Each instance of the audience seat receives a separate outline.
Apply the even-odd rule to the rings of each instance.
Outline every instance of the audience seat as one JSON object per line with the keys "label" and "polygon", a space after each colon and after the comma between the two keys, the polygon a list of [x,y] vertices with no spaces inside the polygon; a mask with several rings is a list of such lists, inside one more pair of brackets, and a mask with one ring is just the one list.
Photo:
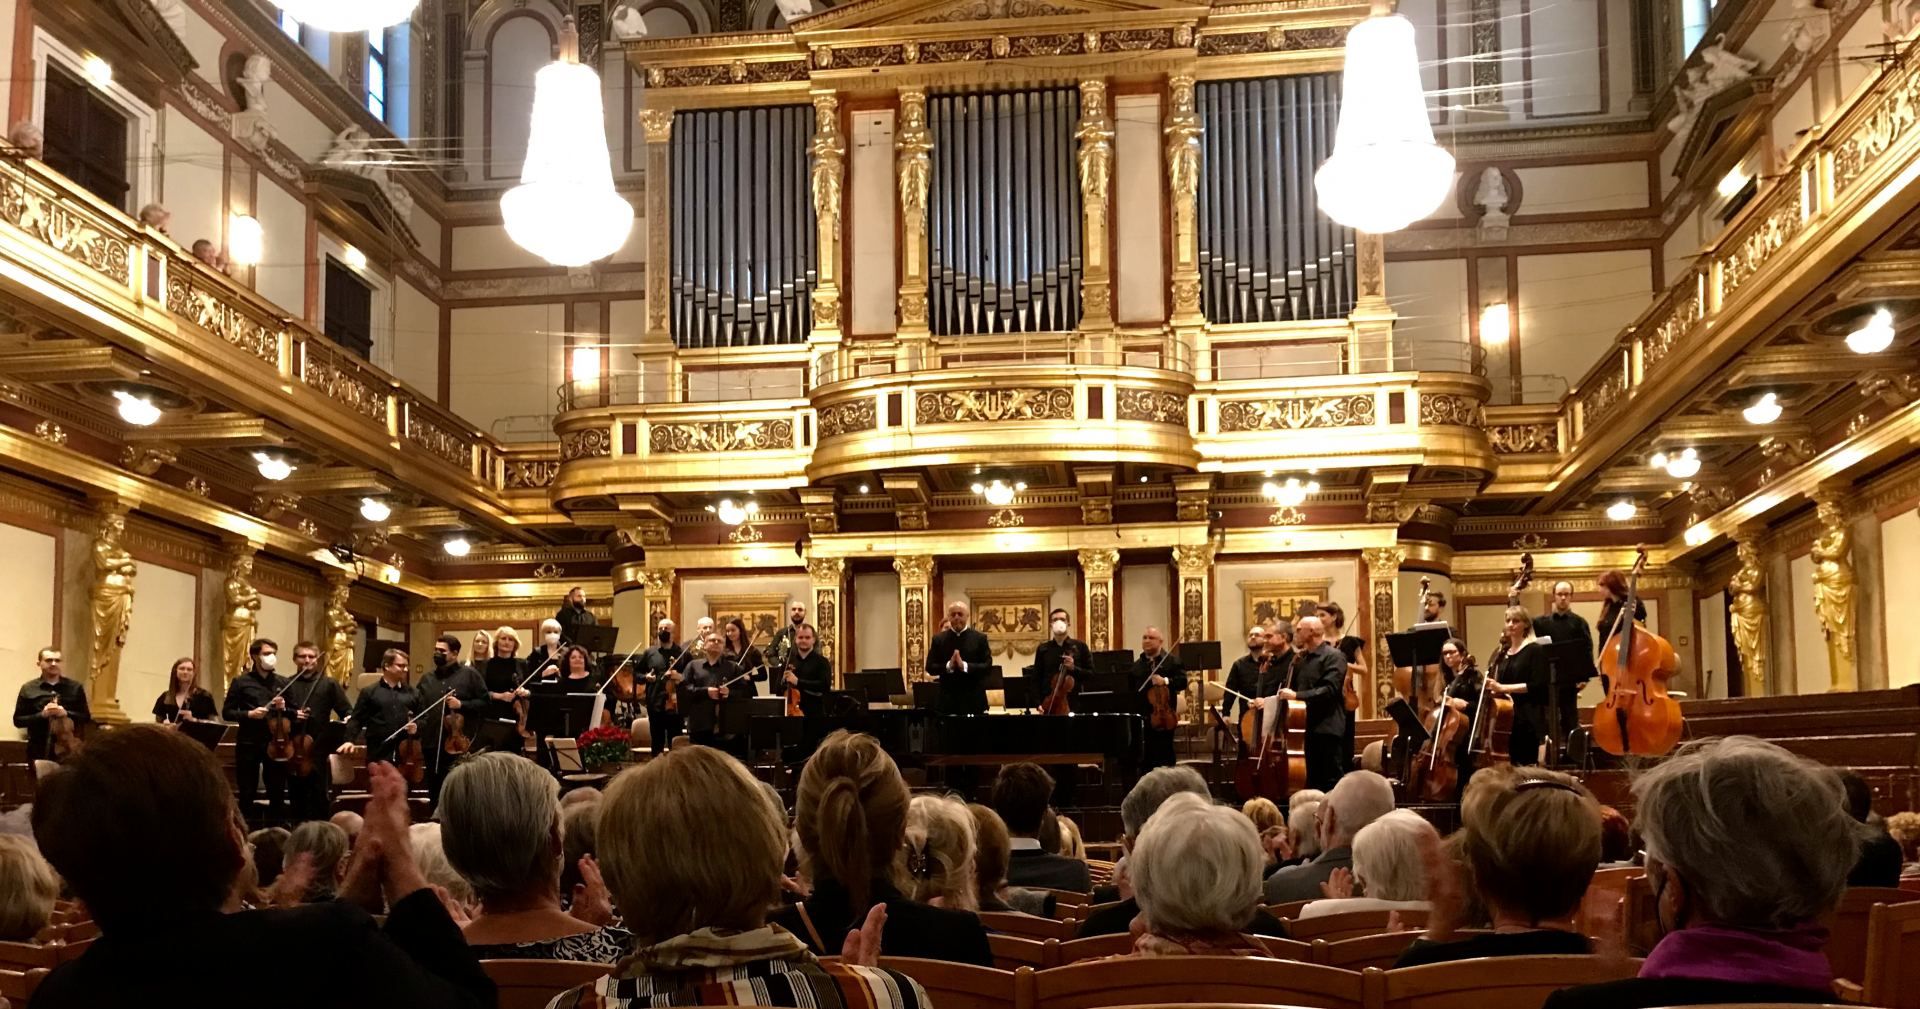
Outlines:
{"label": "audience seat", "polygon": [[[916,958],[881,957],[880,966],[895,970],[915,980],[927,991],[931,1005],[937,1009],[1006,1009],[1031,1005],[1033,978],[1038,975],[1030,967],[1010,971],[965,964]],[[500,1009],[509,1009],[503,997]]]}
{"label": "audience seat", "polygon": [[1396,917],[1403,930],[1412,931],[1424,928],[1427,918],[1426,910],[1409,909],[1397,911],[1359,911],[1286,921],[1287,929],[1291,938],[1309,942],[1315,939],[1323,939],[1330,942],[1387,932],[1390,917]]}
{"label": "audience seat", "polygon": [[1910,876],[1901,878],[1899,884],[1899,888],[1904,890],[1913,891],[1920,891],[1920,876]]}
{"label": "audience seat", "polygon": [[1870,926],[1870,913],[1875,904],[1899,905],[1920,900],[1920,893],[1893,888],[1873,887],[1849,887],[1844,893],[1838,906],[1827,921],[1830,934],[1826,949],[1835,977],[1859,983],[1863,982],[1869,954]]}
{"label": "audience seat", "polygon": [[[1356,1009],[1361,1003],[1361,974],[1301,962],[1249,957],[1165,957],[1084,962],[1034,973],[1035,1009],[1084,1009],[1160,1002],[1226,1002],[1277,1003],[1322,1009]],[[947,1009],[937,998],[934,1005]]]}
{"label": "audience seat", "polygon": [[1403,931],[1354,937],[1335,941],[1316,939],[1312,941],[1310,954],[1306,959],[1317,964],[1358,971],[1370,967],[1389,969],[1421,933],[1410,931]]}
{"label": "audience seat", "polygon": [[24,970],[36,968],[52,968],[60,963],[61,946],[49,944],[14,942],[0,942],[0,967],[13,970]]}
{"label": "audience seat", "polygon": [[0,969],[0,997],[11,1003],[13,1009],[26,1009],[34,992],[49,972],[45,967],[24,970]]}
{"label": "audience seat", "polygon": [[1264,906],[1264,910],[1277,919],[1292,919],[1297,917],[1301,909],[1313,901],[1309,899]]}
{"label": "audience seat", "polygon": [[1920,1009],[1920,901],[1894,904],[1880,903],[1870,909],[1862,995],[1865,1004],[1890,1009]]}
{"label": "audience seat", "polygon": [[1620,919],[1629,880],[1644,875],[1646,870],[1641,866],[1600,869],[1596,872],[1581,903],[1575,919],[1576,930],[1588,935],[1597,935],[1596,930],[1603,922]]}
{"label": "audience seat", "polygon": [[1043,969],[1057,964],[1061,940],[1049,939],[1041,941],[998,933],[989,933],[989,944],[998,968],[1011,971],[1023,966]]}
{"label": "audience seat", "polygon": [[1059,919],[1045,918],[1013,912],[980,912],[978,917],[989,931],[1041,941],[1052,939],[1064,941],[1077,937],[1080,920],[1070,917]]}
{"label": "audience seat", "polygon": [[1084,892],[1046,888],[1029,888],[1038,889],[1053,896],[1053,904],[1060,917],[1070,916],[1084,919],[1084,914],[1080,913],[1091,901],[1090,894]]}
{"label": "audience seat", "polygon": [[1134,937],[1129,933],[1116,933],[1064,941],[1058,945],[1056,965],[1065,965],[1083,961],[1125,954],[1133,951]]}
{"label": "audience seat", "polygon": [[498,1009],[544,1009],[551,1000],[565,990],[593,981],[610,973],[610,965],[589,962],[525,959],[481,960],[482,967],[498,988]]}
{"label": "audience seat", "polygon": [[1640,960],[1595,956],[1516,956],[1465,960],[1383,971],[1372,968],[1364,972],[1370,990],[1377,984],[1383,985],[1377,1000],[1370,1000],[1370,1009],[1538,1009],[1549,994],[1563,988],[1636,977]]}
{"label": "audience seat", "polygon": [[1273,957],[1277,959],[1311,962],[1312,945],[1308,942],[1286,938],[1255,935],[1251,937],[1255,940]]}

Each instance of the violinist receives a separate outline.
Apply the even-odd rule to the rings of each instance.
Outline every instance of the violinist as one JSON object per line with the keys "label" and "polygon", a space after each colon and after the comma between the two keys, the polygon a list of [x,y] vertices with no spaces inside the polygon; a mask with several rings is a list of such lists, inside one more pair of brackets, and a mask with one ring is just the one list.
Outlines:
{"label": "violinist", "polygon": [[[290,701],[294,712],[293,733],[296,738],[308,736],[308,746],[313,747],[313,734],[336,717],[346,718],[352,710],[344,687],[324,674],[317,645],[310,641],[301,641],[294,648],[294,681],[287,686],[284,696]],[[325,753],[310,748],[311,770],[302,776],[298,767],[291,768],[288,780],[289,797],[294,819],[298,822],[326,818],[330,812],[331,769]]]}
{"label": "violinist", "polygon": [[679,689],[680,707],[685,717],[688,733],[694,743],[730,752],[735,750],[735,741],[720,732],[720,707],[745,681],[733,682],[742,674],[739,665],[726,654],[719,633],[709,632],[702,643],[703,654],[685,665],[685,678]]}
{"label": "violinist", "polygon": [[825,701],[832,684],[832,669],[830,660],[816,650],[817,634],[811,624],[802,623],[794,634],[794,646],[788,657],[788,667],[783,667],[782,688],[797,687],[800,692],[800,704],[804,717],[812,719],[825,714]]}
{"label": "violinist", "polygon": [[84,686],[63,676],[63,656],[59,648],[45,647],[36,656],[41,676],[21,686],[17,699],[13,724],[18,728],[26,728],[28,734],[27,753],[28,761],[49,759],[51,748],[50,734],[51,720],[65,716],[72,721],[77,733],[90,726],[92,721]]}
{"label": "violinist", "polygon": [[[1264,706],[1264,699],[1274,694],[1280,682],[1275,675],[1274,654],[1268,650],[1267,628],[1255,626],[1248,629],[1247,640],[1248,653],[1234,661],[1228,671],[1225,686],[1231,692],[1225,696],[1224,713],[1230,720],[1238,712],[1257,710]],[[1248,739],[1247,744],[1252,745],[1254,740]],[[1282,653],[1290,656],[1290,650]],[[1248,702],[1247,697],[1256,699]]]}
{"label": "violinist", "polygon": [[286,818],[285,800],[287,769],[284,763],[267,759],[267,747],[270,737],[268,718],[270,713],[290,710],[288,700],[282,692],[288,681],[274,672],[277,661],[277,644],[270,639],[260,638],[250,643],[247,669],[229,684],[222,710],[223,719],[238,725],[235,743],[235,768],[240,809],[251,820],[263,777],[268,800],[266,820],[261,826],[276,826]]}
{"label": "violinist", "polygon": [[805,608],[802,602],[796,601],[789,605],[788,622],[774,633],[766,649],[767,658],[774,668],[784,667],[789,655],[797,644],[797,636],[799,628],[805,625]]}
{"label": "violinist", "polygon": [[[487,686],[479,671],[460,661],[460,641],[449,633],[435,640],[432,671],[422,678],[418,688],[423,708],[434,707],[420,718],[429,795],[436,806],[442,785],[457,759],[446,752],[451,723],[445,716],[456,714],[460,715],[461,731],[469,740],[480,725],[479,715],[487,706]],[[443,697],[447,699],[438,707],[432,706]]]}
{"label": "violinist", "polygon": [[420,728],[415,718],[423,707],[419,692],[408,684],[409,658],[401,649],[388,649],[382,655],[380,671],[381,679],[361,691],[349,720],[360,743],[348,743],[341,749],[345,754],[366,754],[368,763],[392,762],[402,734],[418,737]]}
{"label": "violinist", "polygon": [[191,657],[183,657],[176,660],[169,673],[169,687],[156,701],[153,711],[156,722],[163,724],[177,724],[184,721],[205,721],[217,719],[217,710],[211,694],[197,685],[197,665]]}
{"label": "violinist", "polygon": [[1051,637],[1037,647],[1031,669],[1031,694],[1036,706],[1051,693],[1055,677],[1060,670],[1064,660],[1070,657],[1075,682],[1068,698],[1080,693],[1083,679],[1091,667],[1090,652],[1086,644],[1070,637],[1070,616],[1064,608],[1056,608],[1049,614]]}
{"label": "violinist", "polygon": [[1345,724],[1344,740],[1341,752],[1343,772],[1354,770],[1354,763],[1358,698],[1366,692],[1369,668],[1363,656],[1366,649],[1365,638],[1345,633],[1345,610],[1336,602],[1330,600],[1317,605],[1316,612],[1334,645],[1346,661],[1346,672],[1343,687],[1346,696],[1344,700]]}
{"label": "violinist", "polygon": [[1169,705],[1176,705],[1187,686],[1186,674],[1177,656],[1165,650],[1163,635],[1158,628],[1150,627],[1143,632],[1141,654],[1136,657],[1130,674],[1129,685],[1140,699],[1141,710],[1150,719],[1144,735],[1144,750],[1143,771],[1175,764],[1174,739],[1177,730],[1155,729],[1151,723],[1149,691],[1156,687],[1167,688]]}
{"label": "violinist", "polygon": [[679,710],[666,710],[669,693],[669,673],[683,673],[685,664],[691,660],[689,653],[674,641],[675,621],[663,618],[657,623],[656,644],[645,652],[640,661],[640,677],[650,724],[650,743],[652,755],[657,757],[666,750],[674,737],[681,732],[683,718]]}
{"label": "violinist", "polygon": [[1534,635],[1531,617],[1524,607],[1516,605],[1506,608],[1503,643],[1494,661],[1487,689],[1497,696],[1509,697],[1514,701],[1513,724],[1509,740],[1510,762],[1517,766],[1538,764],[1547,726],[1546,708],[1549,698],[1549,672],[1545,651]]}
{"label": "violinist", "polygon": [[517,656],[520,645],[519,636],[511,627],[501,626],[487,640],[487,652],[475,652],[476,663],[486,654],[482,675],[487,697],[479,717],[483,724],[475,728],[482,734],[475,740],[476,746],[516,753],[523,752],[524,740],[517,733],[518,714],[514,702],[530,697],[530,690],[522,683],[529,671],[525,662]]}
{"label": "violinist", "polygon": [[1446,702],[1449,707],[1464,714],[1468,719],[1467,731],[1460,733],[1452,756],[1458,775],[1458,797],[1465,794],[1467,783],[1476,768],[1470,748],[1482,727],[1479,720],[1495,717],[1492,708],[1481,703],[1486,677],[1462,639],[1450,637],[1442,646],[1441,659],[1451,678],[1446,691]]}
{"label": "violinist", "polygon": [[761,650],[752,644],[752,637],[741,617],[731,617],[724,623],[722,632],[726,656],[732,660],[741,672],[748,672],[748,677],[735,686],[743,689],[734,691],[751,697],[758,694],[756,683],[766,681],[769,677],[767,659]]}
{"label": "violinist", "polygon": [[540,674],[539,679],[550,680],[557,678],[558,662],[565,640],[562,635],[559,621],[552,619],[543,620],[539,628],[540,642],[526,657],[527,668],[531,670],[546,668]]}
{"label": "violinist", "polygon": [[1306,706],[1306,768],[1308,788],[1330,791],[1342,776],[1344,763],[1339,754],[1345,738],[1345,713],[1343,697],[1346,663],[1338,649],[1326,641],[1324,626],[1318,616],[1302,617],[1295,629],[1295,645],[1299,653],[1293,665],[1291,686],[1278,691],[1278,696],[1289,701],[1303,701]]}

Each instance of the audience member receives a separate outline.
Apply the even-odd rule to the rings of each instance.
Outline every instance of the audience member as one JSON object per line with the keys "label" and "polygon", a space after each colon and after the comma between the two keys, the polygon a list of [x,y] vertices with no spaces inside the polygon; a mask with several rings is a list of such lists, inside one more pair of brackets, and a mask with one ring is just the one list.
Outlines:
{"label": "audience member", "polygon": [[1357,911],[1427,910],[1424,861],[1426,849],[1439,843],[1437,830],[1421,816],[1409,810],[1393,810],[1362,829],[1353,837],[1351,873],[1337,869],[1325,887],[1329,898],[1313,901],[1299,912],[1300,919]]}
{"label": "audience member", "polygon": [[283,866],[290,866],[303,856],[308,860],[311,876],[306,883],[304,895],[296,895],[297,900],[308,903],[333,900],[340,882],[344,879],[348,866],[347,858],[349,844],[346,832],[328,821],[309,821],[296,826],[286,841],[283,853]]}
{"label": "audience member", "polygon": [[1129,864],[1141,921],[1132,956],[1140,957],[1192,955],[1265,956],[1265,951],[1242,933],[1260,904],[1263,857],[1252,822],[1231,808],[1214,805],[1202,795],[1183,791],[1168,797],[1148,820],[1131,852]]}
{"label": "audience member", "polygon": [[1834,1003],[1832,970],[1824,951],[1828,933],[1818,920],[1837,906],[1862,829],[1842,806],[1843,792],[1832,771],[1759,739],[1737,736],[1691,744],[1640,775],[1632,784],[1658,922],[1664,933],[1633,979],[1565,990],[1548,997],[1546,1009],[1612,1009],[1728,1003]]}
{"label": "audience member", "polygon": [[[636,1009],[648,1006],[717,1005],[803,1006],[812,1009],[924,1009],[929,999],[919,984],[903,974],[872,967],[878,910],[863,913],[867,925],[832,952],[844,955],[840,962],[820,963],[797,934],[766,920],[766,911],[780,900],[782,859],[788,847],[785,818],[740,763],[712,748],[692,747],[668,752],[616,777],[607,790],[597,831],[608,882],[632,929],[637,946],[607,977],[563,993],[550,1004],[553,1009]],[[827,803],[856,818],[855,783],[835,778]],[[845,746],[839,732],[808,762],[806,775]],[[831,834],[837,841],[856,830]]]}
{"label": "audience member", "polygon": [[580,869],[582,859],[597,855],[597,830],[601,804],[597,802],[567,804],[565,795],[561,797],[562,869],[560,889],[562,901],[570,907],[574,901],[586,896],[586,883]]}
{"label": "audience member", "polygon": [[577,906],[572,914],[560,907],[560,884],[563,849],[557,781],[538,764],[517,755],[494,751],[470,757],[448,774],[437,815],[443,827],[442,841],[449,863],[470,884],[480,910],[462,931],[480,959],[552,959],[612,963],[628,952],[630,937],[624,930],[586,919],[588,910]]}
{"label": "audience member", "polygon": [[[163,725],[135,725],[97,734],[39,787],[33,814],[35,838],[75,895],[85,903],[104,933],[80,957],[53,970],[33,995],[34,1009],[192,1004],[206,1007],[253,1006],[268,997],[287,1007],[493,1007],[495,990],[407,853],[406,783],[390,765],[372,765],[366,829],[345,889],[358,900],[386,898],[387,918],[383,928],[358,907],[341,900],[296,908],[218,913],[244,864],[244,837],[233,793],[211,750]],[[195,951],[218,951],[219,969],[182,974],[182,955]],[[289,974],[289,965],[324,950],[308,974]]]}
{"label": "audience member", "polygon": [[[873,737],[839,730],[827,737],[807,762],[796,791],[795,813],[802,875],[812,888],[807,900],[778,910],[771,920],[799,937],[819,956],[836,953],[839,938],[859,925],[869,906],[885,904],[886,918],[880,942],[883,955],[917,957],[992,966],[993,960],[985,929],[973,912],[918,904],[906,897],[905,844],[909,791],[894,762]],[[602,846],[605,851],[607,826],[603,809]],[[636,912],[622,903],[622,911],[630,917]]]}
{"label": "audience member", "polygon": [[1324,801],[1311,801],[1293,807],[1287,830],[1289,857],[1279,862],[1279,867],[1304,863],[1318,857],[1322,850],[1321,840],[1318,831],[1318,822]]}
{"label": "audience member", "polygon": [[1073,859],[1057,854],[1043,846],[1040,836],[1055,782],[1039,764],[1020,762],[1002,768],[992,788],[991,805],[1005,823],[1011,837],[1011,855],[1007,877],[1011,884],[1087,893],[1091,890],[1090,870],[1083,859]]}
{"label": "audience member", "polygon": [[350,811],[343,810],[332,815],[329,821],[343,830],[347,835],[350,849],[356,845],[364,824],[364,819],[360,814]]}
{"label": "audience member", "polygon": [[1885,829],[1884,822],[1872,810],[1872,788],[1856,771],[1843,769],[1838,772],[1845,796],[1844,806],[1851,818],[1866,827],[1858,842],[1856,859],[1847,880],[1847,886],[1897,887],[1901,875],[1903,862],[1900,846]]}
{"label": "audience member", "polygon": [[560,804],[563,810],[569,809],[575,806],[596,804],[602,800],[603,794],[601,789],[590,786],[576,787],[560,796]]}
{"label": "audience member", "polygon": [[[1496,765],[1475,775],[1462,802],[1458,843],[1466,861],[1466,872],[1459,872],[1436,837],[1424,841],[1430,912],[1426,938],[1415,942],[1395,964],[1402,967],[1480,957],[1590,953],[1589,941],[1574,926],[1574,917],[1597,866],[1600,852],[1600,816],[1593,796],[1570,776],[1530,766]],[[1466,888],[1475,889],[1490,914],[1493,932],[1456,940],[1452,936],[1466,917]]]}
{"label": "audience member", "polygon": [[1611,806],[1602,805],[1599,810],[1601,818],[1601,866],[1608,868],[1632,866],[1636,852],[1631,824],[1625,815]]}
{"label": "audience member", "polygon": [[1265,882],[1265,899],[1268,905],[1323,897],[1320,887],[1330,879],[1335,869],[1352,869],[1351,841],[1358,831],[1394,808],[1393,788],[1383,776],[1364,770],[1345,775],[1327,795],[1316,816],[1316,836],[1321,850],[1311,861],[1277,870]]}
{"label": "audience member", "polygon": [[974,822],[976,909],[980,911],[1040,914],[1046,909],[1024,910],[1016,905],[1016,899],[1030,907],[1034,906],[1025,896],[1038,896],[1042,905],[1051,897],[1049,893],[1008,887],[1005,876],[1010,856],[1010,838],[1004,823],[992,809],[982,804],[970,803],[967,808]]}
{"label": "audience member", "polygon": [[29,942],[48,924],[59,892],[59,881],[31,838],[15,835],[0,835],[0,941]]}
{"label": "audience member", "polygon": [[1268,829],[1284,827],[1286,822],[1278,806],[1270,799],[1263,797],[1256,797],[1245,802],[1241,810],[1255,826],[1257,832],[1264,834]]}
{"label": "audience member", "polygon": [[975,860],[974,821],[965,803],[954,797],[922,795],[911,798],[906,828],[906,864],[908,879],[907,895],[916,901],[933,906],[972,911],[977,909],[977,890],[973,875]]}
{"label": "audience member", "polygon": [[290,831],[282,827],[272,827],[253,831],[247,837],[252,863],[255,869],[257,886],[263,888],[273,886],[283,868],[286,844],[291,835]]}
{"label": "audience member", "polygon": [[423,875],[455,907],[460,908],[469,918],[475,899],[470,883],[453,868],[445,853],[443,839],[443,826],[438,822],[414,823],[409,830],[410,850]]}
{"label": "audience member", "polygon": [[1074,820],[1064,815],[1058,815],[1056,819],[1059,833],[1059,844],[1056,850],[1059,855],[1084,863],[1087,859],[1086,847],[1080,829]]}
{"label": "audience member", "polygon": [[1902,878],[1907,879],[1920,876],[1920,813],[1908,811],[1894,814],[1886,820],[1887,832],[1901,848],[1903,860]]}

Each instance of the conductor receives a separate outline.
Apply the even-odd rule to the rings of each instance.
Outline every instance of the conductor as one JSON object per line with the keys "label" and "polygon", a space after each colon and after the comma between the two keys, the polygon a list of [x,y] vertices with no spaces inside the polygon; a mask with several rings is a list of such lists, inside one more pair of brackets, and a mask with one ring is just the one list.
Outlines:
{"label": "conductor", "polygon": [[983,678],[992,663],[990,642],[984,633],[969,626],[970,613],[966,602],[953,601],[947,607],[947,626],[936,635],[930,645],[926,663],[926,672],[939,680],[940,688],[936,713],[946,715],[980,714],[988,710]]}

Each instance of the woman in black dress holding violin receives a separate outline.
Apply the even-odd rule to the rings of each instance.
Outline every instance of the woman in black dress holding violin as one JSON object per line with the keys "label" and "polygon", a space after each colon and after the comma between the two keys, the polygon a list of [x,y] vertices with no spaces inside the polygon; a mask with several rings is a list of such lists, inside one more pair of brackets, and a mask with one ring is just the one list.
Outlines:
{"label": "woman in black dress holding violin", "polygon": [[197,685],[197,665],[191,657],[183,657],[174,662],[169,675],[169,688],[159,696],[153,708],[156,723],[175,724],[182,721],[208,721],[217,719],[217,709],[210,693]]}

